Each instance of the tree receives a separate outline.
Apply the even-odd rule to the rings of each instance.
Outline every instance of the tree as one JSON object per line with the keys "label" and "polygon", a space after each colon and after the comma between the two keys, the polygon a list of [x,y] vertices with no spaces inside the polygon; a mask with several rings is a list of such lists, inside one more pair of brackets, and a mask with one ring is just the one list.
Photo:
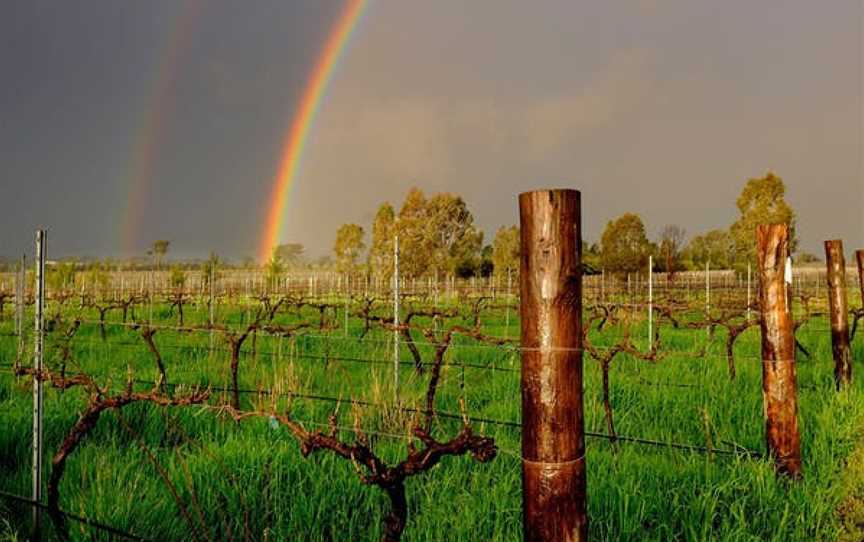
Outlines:
{"label": "tree", "polygon": [[393,237],[395,229],[395,211],[390,203],[386,202],[379,207],[372,224],[371,245],[368,257],[370,271],[380,276],[391,276],[393,271]]}
{"label": "tree", "polygon": [[274,259],[278,260],[283,267],[296,267],[302,265],[304,259],[305,247],[299,243],[289,243],[285,244],[281,244],[274,248],[271,260]]}
{"label": "tree", "polygon": [[601,258],[601,251],[599,245],[596,243],[589,243],[586,241],[582,241],[582,252],[581,257],[582,271],[583,275],[587,275],[600,274],[602,265]]}
{"label": "tree", "polygon": [[784,223],[790,226],[790,252],[795,252],[797,248],[797,238],[795,234],[795,213],[785,200],[785,186],[781,177],[769,170],[763,178],[749,178],[736,202],[740,215],[739,219],[731,226],[730,231],[735,247],[735,259],[729,264],[741,268],[745,268],[748,261],[755,261],[755,229],[760,224]]}
{"label": "tree", "polygon": [[675,272],[680,269],[681,252],[684,245],[685,233],[684,229],[676,225],[666,225],[661,232],[658,249],[660,260],[660,264],[669,278],[674,280]]}
{"label": "tree", "polygon": [[152,246],[152,253],[155,259],[156,270],[159,270],[161,266],[162,261],[164,257],[167,253],[170,245],[170,241],[166,240],[155,240]]}
{"label": "tree", "polygon": [[432,247],[429,242],[428,221],[426,198],[420,189],[413,187],[409,191],[399,211],[398,218],[395,224],[395,230],[399,237],[399,270],[401,275],[409,278],[421,275],[430,263]]}
{"label": "tree", "polygon": [[443,272],[453,274],[458,269],[477,269],[480,265],[480,254],[484,234],[475,227],[472,214],[461,197],[448,193],[439,193],[427,201],[425,214],[426,218],[422,244],[429,249],[424,258],[426,262],[418,274],[425,272],[437,274]]}
{"label": "tree", "polygon": [[647,264],[652,247],[646,236],[644,224],[638,215],[631,213],[626,213],[616,220],[608,222],[601,238],[601,263],[606,270],[616,273],[625,273],[643,270]]}
{"label": "tree", "polygon": [[720,229],[714,229],[704,234],[693,237],[684,250],[684,259],[688,261],[691,267],[699,270],[704,269],[706,263],[709,263],[711,268],[716,269],[728,268],[734,259],[735,243],[728,231]]}
{"label": "tree", "polygon": [[520,250],[521,246],[520,231],[518,227],[514,225],[507,227],[499,227],[495,235],[492,245],[492,260],[494,267],[494,272],[500,276],[507,276],[514,271],[518,273],[520,264]]}
{"label": "tree", "polygon": [[337,270],[344,273],[356,271],[357,261],[365,247],[365,244],[363,240],[365,233],[362,227],[356,224],[344,224],[337,230],[336,239],[334,245],[334,253],[336,261]]}
{"label": "tree", "polygon": [[186,274],[182,267],[178,265],[172,265],[169,279],[172,286],[176,288],[181,289],[185,286],[186,280]]}
{"label": "tree", "polygon": [[74,286],[77,267],[77,262],[73,259],[59,262],[57,265],[49,268],[46,281],[52,290],[63,290]]}
{"label": "tree", "polygon": [[277,251],[274,250],[274,252],[269,261],[265,264],[265,268],[268,282],[271,286],[275,285],[285,270],[285,265],[279,257]]}

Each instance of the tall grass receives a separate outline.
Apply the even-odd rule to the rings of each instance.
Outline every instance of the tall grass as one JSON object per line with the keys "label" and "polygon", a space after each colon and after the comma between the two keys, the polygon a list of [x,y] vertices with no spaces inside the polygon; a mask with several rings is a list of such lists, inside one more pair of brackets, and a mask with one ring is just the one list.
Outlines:
{"label": "tall grass", "polygon": [[[324,451],[304,459],[287,430],[256,418],[237,423],[202,408],[164,409],[144,404],[105,414],[94,431],[70,459],[61,489],[61,508],[155,540],[226,539],[283,540],[378,540],[388,503],[381,490],[361,484],[352,465]],[[844,463],[856,444],[864,412],[860,377],[847,393],[834,392],[829,336],[825,319],[814,319],[799,334],[813,357],[799,357],[798,376],[805,479],[795,484],[775,477],[770,460],[737,455],[721,455],[589,438],[587,448],[590,530],[594,540],[834,540],[841,529],[836,511],[844,497]],[[612,363],[612,400],[617,432],[624,435],[702,447],[764,449],[758,327],[747,331],[736,344],[738,379],[730,382],[722,352],[722,332],[710,339],[704,330],[676,330],[665,324],[660,332],[666,357],[654,364],[622,356]],[[410,513],[405,540],[517,540],[521,538],[520,435],[517,428],[475,422],[475,431],[495,437],[501,453],[493,462],[481,465],[467,458],[448,458],[431,471],[407,481]],[[241,386],[252,390],[276,387],[343,398],[340,437],[351,439],[350,398],[386,404],[393,395],[390,334],[377,330],[358,341],[363,322],[352,317],[347,338],[341,330],[280,339],[260,334],[241,359]],[[518,349],[483,345],[461,337],[447,355],[438,405],[441,411],[459,412],[459,399],[464,399],[469,416],[519,422],[520,401]],[[130,369],[137,379],[154,382],[157,374],[152,358],[134,330],[110,325],[103,343],[96,325],[84,324],[71,344],[75,367],[119,389]],[[0,380],[0,490],[25,495],[30,492],[30,385],[3,371]],[[171,382],[225,385],[229,352],[210,349],[207,333],[160,330],[156,336]],[[83,389],[47,390],[45,400],[45,467],[87,400]],[[362,421],[380,455],[393,462],[405,454],[404,420],[386,408],[364,407]],[[598,365],[585,357],[586,428],[591,431],[605,432]],[[0,499],[0,538],[25,535],[30,510]],[[334,403],[294,398],[290,403],[292,415],[308,424],[325,423]],[[400,397],[406,406],[420,405],[427,380],[404,364]],[[147,453],[153,453],[193,520],[188,522]],[[484,333],[504,335],[502,312],[483,314]],[[237,326],[248,320],[249,310],[223,307],[222,319]],[[455,435],[461,422],[438,417],[435,427],[436,436]],[[8,368],[15,355],[15,338],[0,337],[0,355]],[[596,344],[611,344],[620,330],[615,325],[590,335]],[[70,534],[81,541],[107,537],[73,522]],[[280,315],[280,323],[318,319],[315,309],[299,315]],[[56,336],[49,339],[48,364],[57,363]],[[156,306],[153,318],[170,322],[167,307]],[[187,322],[202,322],[207,314],[189,309]],[[692,355],[706,339],[713,345],[701,358]],[[858,339],[853,345],[854,359],[862,359],[864,344]],[[518,319],[511,313],[509,337],[518,336]],[[646,337],[644,322],[633,326],[633,337]],[[467,365],[490,365],[509,371],[492,371]],[[256,394],[245,394],[242,402],[249,408]],[[340,358],[381,360],[374,365]],[[428,358],[431,346],[418,345]]]}

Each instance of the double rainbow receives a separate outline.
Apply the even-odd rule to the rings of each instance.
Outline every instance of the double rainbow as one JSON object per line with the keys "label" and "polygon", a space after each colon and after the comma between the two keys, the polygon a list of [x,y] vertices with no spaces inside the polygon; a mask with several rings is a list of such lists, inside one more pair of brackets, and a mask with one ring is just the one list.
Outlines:
{"label": "double rainbow", "polygon": [[312,72],[285,140],[278,170],[270,197],[264,230],[257,252],[259,261],[266,261],[278,243],[285,217],[287,199],[291,188],[298,174],[306,142],[338,62],[344,51],[368,4],[368,0],[347,0],[343,10],[330,33]]}

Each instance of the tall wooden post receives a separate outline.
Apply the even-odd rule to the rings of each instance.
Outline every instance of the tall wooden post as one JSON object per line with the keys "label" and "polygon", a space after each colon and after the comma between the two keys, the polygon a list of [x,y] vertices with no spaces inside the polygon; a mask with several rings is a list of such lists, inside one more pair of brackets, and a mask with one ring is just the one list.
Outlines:
{"label": "tall wooden post", "polygon": [[795,362],[795,346],[791,308],[787,302],[785,274],[785,265],[789,250],[789,235],[788,226],[784,224],[758,225],[756,233],[757,264],[760,283],[759,298],[762,315],[761,321],[763,396],[765,420],[765,433],[768,452],[775,459],[776,472],[798,478],[801,473],[800,438],[798,428]]}
{"label": "tall wooden post", "polygon": [[586,487],[583,403],[582,358],[581,216],[579,192],[574,190],[545,190],[525,193],[519,196],[521,234],[521,325],[522,363],[521,381],[522,399],[523,532],[525,541],[583,541],[587,539]]}
{"label": "tall wooden post", "polygon": [[862,303],[862,308],[864,308],[864,250],[856,250],[855,254],[856,256],[858,273],[859,283],[859,287]]}
{"label": "tall wooden post", "polygon": [[836,387],[839,390],[851,384],[852,374],[851,352],[849,338],[847,289],[846,280],[845,259],[841,240],[828,240],[824,242],[825,248],[829,307],[832,343],[832,352],[835,364],[834,374]]}

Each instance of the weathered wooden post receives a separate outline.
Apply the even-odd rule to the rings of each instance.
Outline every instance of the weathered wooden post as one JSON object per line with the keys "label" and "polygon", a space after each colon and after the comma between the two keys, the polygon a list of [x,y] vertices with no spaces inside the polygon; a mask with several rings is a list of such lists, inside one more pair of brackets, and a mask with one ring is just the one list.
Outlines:
{"label": "weathered wooden post", "polygon": [[583,541],[587,539],[586,483],[583,409],[582,348],[581,226],[580,193],[574,190],[544,190],[524,193],[519,196],[521,234],[521,325],[522,365],[521,379],[522,399],[523,534],[525,541]]}
{"label": "weathered wooden post", "polygon": [[768,452],[774,459],[777,472],[796,478],[801,474],[800,438],[798,429],[795,363],[795,346],[791,308],[787,302],[785,274],[785,265],[789,250],[789,235],[788,226],[784,224],[758,225],[756,233],[757,264],[760,283],[759,300],[762,314],[761,323],[763,394],[765,421],[765,433]]}
{"label": "weathered wooden post", "polygon": [[855,254],[856,256],[858,273],[859,283],[859,288],[861,296],[862,302],[862,308],[864,308],[864,250],[856,250]]}
{"label": "weathered wooden post", "polygon": [[848,310],[845,263],[842,240],[825,240],[827,290],[829,303],[832,346],[832,352],[835,364],[834,376],[837,390],[847,387],[851,382],[852,372],[851,353],[849,341]]}

